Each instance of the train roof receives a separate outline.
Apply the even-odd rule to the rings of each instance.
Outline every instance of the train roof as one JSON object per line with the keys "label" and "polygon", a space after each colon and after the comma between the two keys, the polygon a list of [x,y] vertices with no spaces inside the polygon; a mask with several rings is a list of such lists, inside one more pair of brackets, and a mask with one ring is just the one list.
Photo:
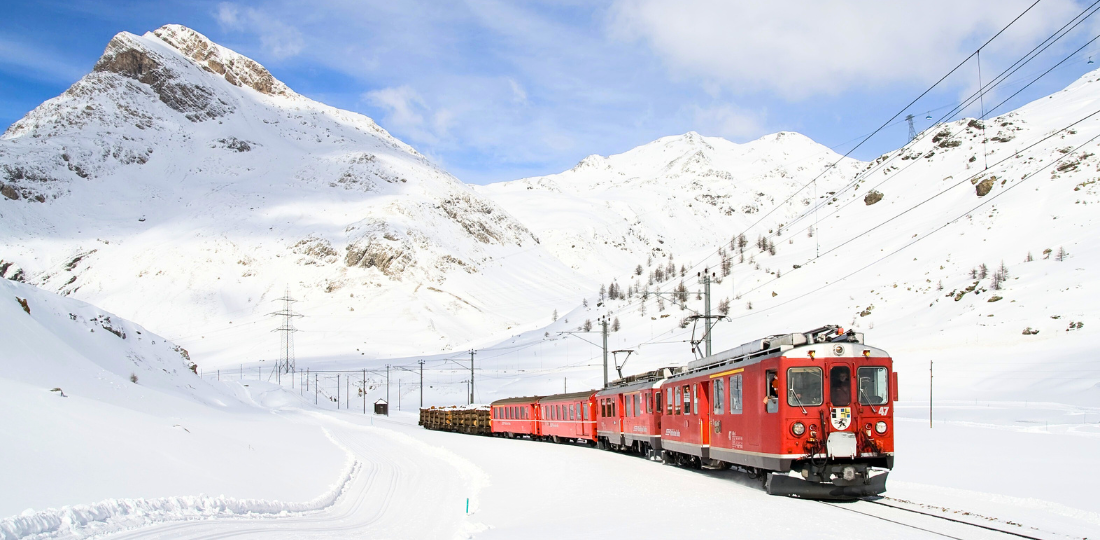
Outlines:
{"label": "train roof", "polygon": [[533,403],[540,399],[540,396],[530,396],[528,397],[515,397],[502,399],[494,401],[489,405],[493,406],[510,404],[521,403]]}
{"label": "train roof", "polygon": [[611,395],[656,387],[660,386],[661,382],[671,377],[684,368],[680,367],[665,367],[654,370],[621,378],[610,382],[608,386],[598,392],[598,395]]}
{"label": "train roof", "polygon": [[[807,332],[775,335],[755,340],[692,362],[670,378],[678,378],[733,365],[750,365],[797,348],[809,350],[815,345],[824,344],[864,344],[864,334],[851,331],[846,332],[838,325],[827,325]],[[887,356],[886,352],[881,349],[866,347],[874,351],[874,356]]]}
{"label": "train roof", "polygon": [[581,399],[588,399],[598,391],[596,390],[586,390],[588,391],[570,393],[558,394],[540,397],[539,402],[558,401],[569,401]]}

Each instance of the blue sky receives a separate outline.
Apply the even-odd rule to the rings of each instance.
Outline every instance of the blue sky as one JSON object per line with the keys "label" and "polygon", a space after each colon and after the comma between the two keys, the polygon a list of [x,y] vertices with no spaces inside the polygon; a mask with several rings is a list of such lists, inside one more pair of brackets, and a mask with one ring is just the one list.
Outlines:
{"label": "blue sky", "polygon": [[[260,62],[297,92],[334,106],[366,114],[465,181],[483,183],[561,172],[589,154],[615,154],[660,137],[694,131],[742,143],[776,131],[798,131],[841,152],[882,123],[1034,1],[928,0],[921,2],[794,0],[784,3],[690,0],[667,2],[652,0],[537,1],[475,0],[444,2],[430,0],[260,1],[8,1],[0,7],[0,124],[9,125],[43,101],[57,95],[90,69],[111,37],[122,30],[140,34],[168,23],[184,24]],[[982,73],[986,81],[1087,7],[1072,0],[1043,0],[982,53]],[[1100,15],[1094,15],[985,99],[989,107],[1098,34]],[[924,112],[952,106],[978,87],[977,65],[971,62],[913,108],[919,130],[929,126]],[[1093,67],[1085,63],[1094,50],[1088,48],[997,111],[1002,112],[1063,87]],[[867,159],[904,144],[908,127],[902,122],[888,128],[853,155]]]}

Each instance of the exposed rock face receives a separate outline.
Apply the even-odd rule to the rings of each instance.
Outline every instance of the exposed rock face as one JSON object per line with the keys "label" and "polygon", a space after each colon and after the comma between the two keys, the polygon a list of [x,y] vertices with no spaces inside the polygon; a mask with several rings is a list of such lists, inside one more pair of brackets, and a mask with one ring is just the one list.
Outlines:
{"label": "exposed rock face", "polygon": [[120,33],[110,41],[103,55],[93,67],[93,72],[102,72],[113,73],[139,81],[149,86],[164,104],[177,111],[185,114],[190,121],[197,122],[217,118],[232,112],[233,108],[217,97],[211,88],[185,81],[178,74],[168,59],[140,44],[132,34]]}
{"label": "exposed rock face", "polygon": [[395,245],[391,242],[384,239],[368,238],[362,241],[348,245],[345,260],[345,264],[349,267],[359,266],[365,268],[374,267],[389,277],[397,277],[414,261],[407,251],[400,245]]}
{"label": "exposed rock face", "polygon": [[873,190],[867,194],[864,198],[865,204],[869,206],[874,204],[882,200],[883,196],[881,192]]}
{"label": "exposed rock face", "polygon": [[0,194],[9,199],[14,200],[19,200],[20,196],[19,193],[15,190],[14,186],[5,184],[0,189]]}
{"label": "exposed rock face", "polygon": [[152,32],[153,34],[194,61],[205,70],[221,75],[229,82],[237,86],[249,87],[264,94],[273,95],[287,95],[290,91],[284,84],[276,79],[261,65],[255,61],[217,45],[201,34],[191,29],[178,25],[166,25]]}
{"label": "exposed rock face", "polygon": [[996,177],[991,177],[983,180],[975,185],[976,192],[977,196],[982,197],[988,194],[991,190],[996,180]]}

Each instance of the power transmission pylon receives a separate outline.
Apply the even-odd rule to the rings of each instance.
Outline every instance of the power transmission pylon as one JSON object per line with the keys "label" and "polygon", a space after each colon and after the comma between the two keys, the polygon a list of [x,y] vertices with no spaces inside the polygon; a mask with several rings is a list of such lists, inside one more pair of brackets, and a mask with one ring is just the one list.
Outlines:
{"label": "power transmission pylon", "polygon": [[915,129],[913,119],[914,121],[914,115],[910,114],[905,118],[908,123],[909,133],[908,137],[910,142],[914,140],[917,134]]}
{"label": "power transmission pylon", "polygon": [[298,301],[290,296],[288,286],[283,297],[276,300],[283,302],[283,309],[268,315],[283,317],[280,327],[273,330],[273,332],[281,332],[280,360],[276,366],[277,381],[281,382],[281,374],[294,372],[296,369],[293,336],[297,331],[292,322],[294,318],[302,317],[303,315],[296,313],[292,310],[292,304]]}

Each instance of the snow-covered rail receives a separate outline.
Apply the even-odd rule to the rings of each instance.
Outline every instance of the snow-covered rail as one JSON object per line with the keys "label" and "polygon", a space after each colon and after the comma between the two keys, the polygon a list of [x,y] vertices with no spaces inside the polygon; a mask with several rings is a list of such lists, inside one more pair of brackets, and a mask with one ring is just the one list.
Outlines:
{"label": "snow-covered rail", "polygon": [[[1046,540],[1054,538],[1068,538],[1064,535],[1041,530],[1033,527],[1027,527],[1017,522],[965,512],[955,512],[959,517],[951,517],[942,514],[949,512],[948,508],[940,508],[941,513],[926,512],[909,506],[917,506],[912,503],[888,497],[868,497],[854,503],[837,503],[821,501],[815,502],[910,528],[919,530],[942,537],[959,539],[968,538],[1002,538],[1009,536],[1031,540]],[[999,524],[1005,527],[1015,527],[1027,530],[1027,534],[992,525]],[[988,524],[979,523],[972,520],[985,520]]]}

